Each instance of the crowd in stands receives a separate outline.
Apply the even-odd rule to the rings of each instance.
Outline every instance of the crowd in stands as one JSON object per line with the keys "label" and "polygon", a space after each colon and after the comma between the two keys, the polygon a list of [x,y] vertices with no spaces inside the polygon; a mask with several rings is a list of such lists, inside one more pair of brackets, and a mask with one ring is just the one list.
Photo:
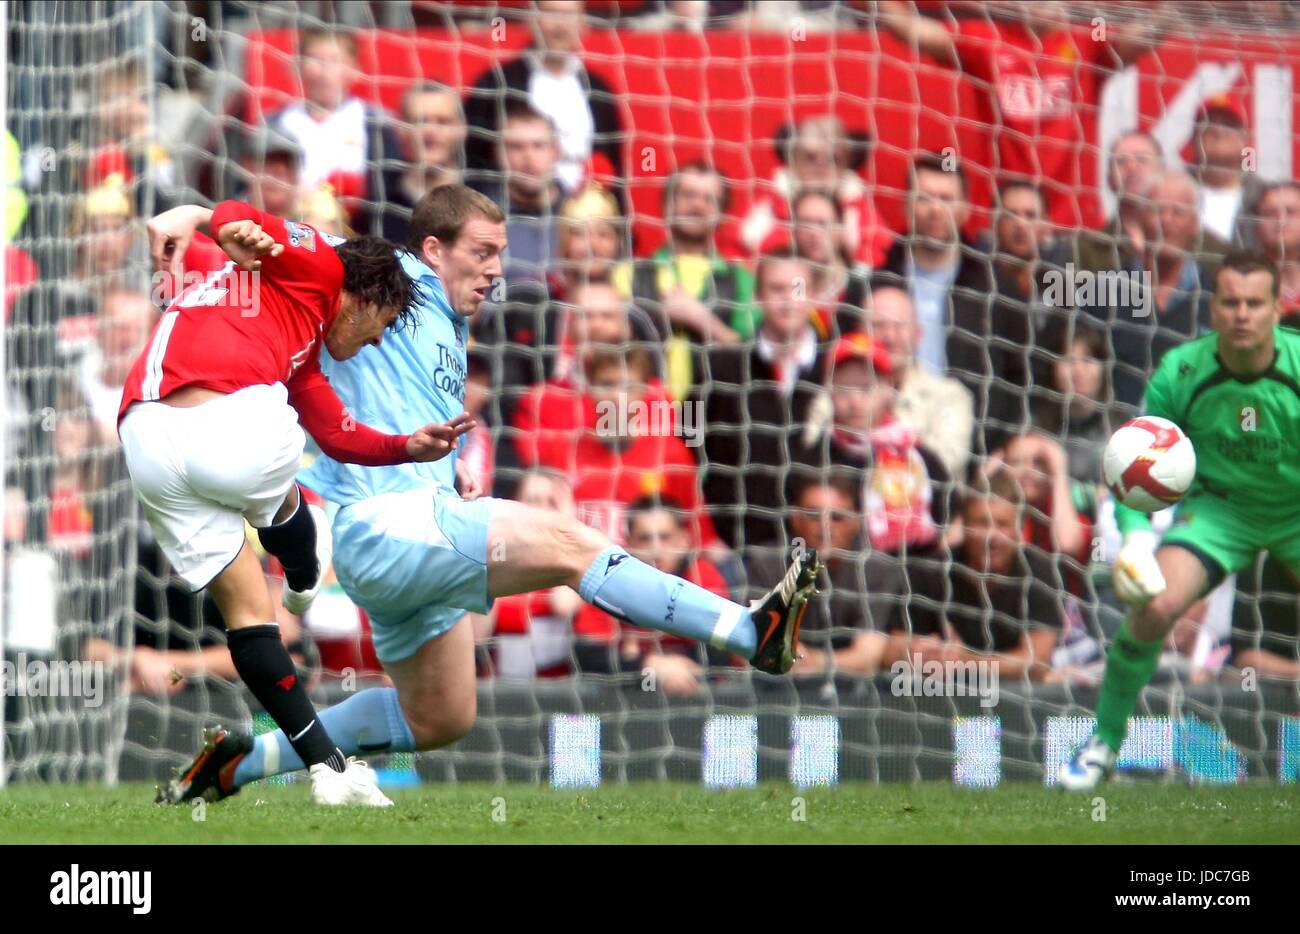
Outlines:
{"label": "crowd in stands", "polygon": [[[542,1],[529,13],[533,46],[455,88],[416,80],[393,113],[351,94],[358,52],[349,30],[310,29],[296,38],[302,97],[254,128],[230,118],[220,140],[192,144],[226,154],[189,173],[156,140],[136,64],[116,64],[97,78],[94,141],[66,198],[42,197],[11,163],[8,171],[6,561],[34,548],[55,556],[59,627],[81,635],[71,650],[121,666],[137,690],[165,694],[201,674],[233,677],[214,606],[174,582],[137,511],[117,449],[115,416],[126,369],[144,346],[162,304],[142,235],[146,214],[178,201],[235,197],[343,236],[373,232],[404,246],[412,207],[434,187],[468,183],[503,207],[509,240],[503,280],[473,322],[464,404],[482,422],[460,451],[487,492],[579,515],[655,566],[737,599],[751,600],[781,574],[793,546],[817,547],[826,560],[823,594],[804,620],[796,676],[886,672],[895,661],[999,659],[1002,678],[1092,682],[1122,611],[1107,582],[1118,534],[1100,474],[1100,449],[1114,428],[1140,410],[1146,379],[1168,349],[1207,332],[1216,265],[1230,249],[1257,249],[1278,266],[1284,324],[1300,326],[1300,182],[1258,179],[1240,165],[1251,134],[1237,107],[1211,102],[1200,109],[1186,171],[1144,130],[1123,133],[1106,154],[1115,213],[1095,230],[1067,220],[1079,191],[1076,109],[1099,94],[1071,53],[1117,67],[1151,49],[1169,23],[1159,19],[1083,45],[1062,4],[1003,5],[1015,21],[995,24],[984,13],[949,25],[901,3],[881,3],[880,26],[991,88],[998,68],[1035,69],[1051,94],[1019,111],[988,100],[987,126],[1003,159],[987,230],[973,231],[970,179],[958,153],[912,152],[903,229],[886,227],[869,183],[870,138],[829,112],[795,121],[776,136],[778,169],[771,179],[730,179],[704,159],[663,167],[661,197],[666,242],[644,253],[632,237],[624,146],[627,118],[611,88],[583,64],[584,4]],[[653,670],[663,690],[683,696],[744,669],[744,660],[620,623],[562,588],[500,600],[477,625],[481,677],[514,680]],[[1202,602],[1170,648],[1169,670],[1202,681],[1250,666],[1271,677],[1299,679],[1297,582],[1262,560],[1233,601]],[[367,622],[336,585],[300,621],[283,613],[285,640],[328,670],[379,668],[367,648]],[[1053,286],[1070,263],[1078,271],[1144,274],[1153,292],[1127,303],[1083,302]],[[13,194],[64,210],[65,239],[38,243]],[[622,28],[678,28],[725,4],[671,3]],[[753,182],[758,193],[743,218],[728,213],[732,188]],[[758,27],[767,3],[746,10]]]}

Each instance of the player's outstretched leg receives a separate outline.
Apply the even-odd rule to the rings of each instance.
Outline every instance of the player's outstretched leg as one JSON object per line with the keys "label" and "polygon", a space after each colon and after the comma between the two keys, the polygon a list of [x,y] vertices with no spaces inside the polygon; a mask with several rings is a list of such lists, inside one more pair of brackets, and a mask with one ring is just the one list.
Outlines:
{"label": "player's outstretched leg", "polygon": [[267,552],[276,557],[284,569],[283,604],[288,611],[300,616],[310,605],[320,588],[325,571],[329,567],[332,556],[332,532],[324,511],[318,506],[307,503],[299,487],[294,484],[271,525],[258,529],[259,540]]}
{"label": "player's outstretched leg", "polygon": [[814,593],[820,566],[815,550],[803,549],[794,559],[785,577],[761,600],[747,608],[639,560],[595,530],[573,518],[510,501],[498,501],[489,532],[488,590],[494,598],[562,585],[571,586],[585,600],[616,617],[636,625],[707,643],[747,658],[756,669],[782,675],[793,665],[798,632],[807,601]]}
{"label": "player's outstretched leg", "polygon": [[1161,547],[1156,557],[1166,582],[1166,589],[1142,608],[1133,608],[1109,648],[1097,710],[1097,724],[1093,736],[1075,751],[1058,773],[1059,784],[1066,790],[1090,792],[1111,775],[1140,693],[1155,672],[1166,636],[1192,603],[1208,588],[1209,577],[1200,559],[1186,548]]}

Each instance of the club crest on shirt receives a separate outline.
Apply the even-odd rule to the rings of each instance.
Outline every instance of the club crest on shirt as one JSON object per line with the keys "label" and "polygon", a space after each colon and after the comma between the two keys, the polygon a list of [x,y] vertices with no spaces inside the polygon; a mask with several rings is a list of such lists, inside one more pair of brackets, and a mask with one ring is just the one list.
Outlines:
{"label": "club crest on shirt", "polygon": [[315,232],[312,228],[290,221],[284,221],[289,239],[290,246],[301,247],[311,252],[315,252],[316,247],[315,238]]}

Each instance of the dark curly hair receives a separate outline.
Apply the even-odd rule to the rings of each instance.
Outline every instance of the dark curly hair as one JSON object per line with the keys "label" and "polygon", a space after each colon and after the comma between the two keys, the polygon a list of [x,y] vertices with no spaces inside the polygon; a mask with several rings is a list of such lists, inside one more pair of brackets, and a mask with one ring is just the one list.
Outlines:
{"label": "dark curly hair", "polygon": [[403,269],[396,244],[380,237],[363,236],[351,239],[336,247],[336,252],[344,268],[343,290],[358,296],[365,305],[375,304],[382,308],[395,307],[401,309],[391,329],[396,330],[415,321],[411,305],[424,300],[419,285],[411,279]]}

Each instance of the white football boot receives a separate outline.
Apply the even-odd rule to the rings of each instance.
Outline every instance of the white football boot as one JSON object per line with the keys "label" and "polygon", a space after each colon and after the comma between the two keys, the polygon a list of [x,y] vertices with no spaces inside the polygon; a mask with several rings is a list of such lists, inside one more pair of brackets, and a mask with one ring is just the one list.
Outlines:
{"label": "white football boot", "polygon": [[365,761],[349,756],[345,772],[337,772],[324,763],[314,764],[309,771],[312,788],[311,796],[314,804],[329,806],[350,806],[391,807],[394,803],[379,789],[375,774]]}
{"label": "white football boot", "polygon": [[314,585],[306,591],[295,591],[290,588],[287,578],[283,581],[282,599],[285,609],[296,615],[300,615],[311,605],[319,590],[326,572],[332,562],[332,532],[325,511],[317,505],[307,504],[308,511],[315,525],[316,537],[316,554],[320,569]]}
{"label": "white football boot", "polygon": [[1076,749],[1070,760],[1062,765],[1058,773],[1058,780],[1062,788],[1076,792],[1091,792],[1110,776],[1113,771],[1117,756],[1115,752],[1096,736],[1091,736],[1088,741]]}

